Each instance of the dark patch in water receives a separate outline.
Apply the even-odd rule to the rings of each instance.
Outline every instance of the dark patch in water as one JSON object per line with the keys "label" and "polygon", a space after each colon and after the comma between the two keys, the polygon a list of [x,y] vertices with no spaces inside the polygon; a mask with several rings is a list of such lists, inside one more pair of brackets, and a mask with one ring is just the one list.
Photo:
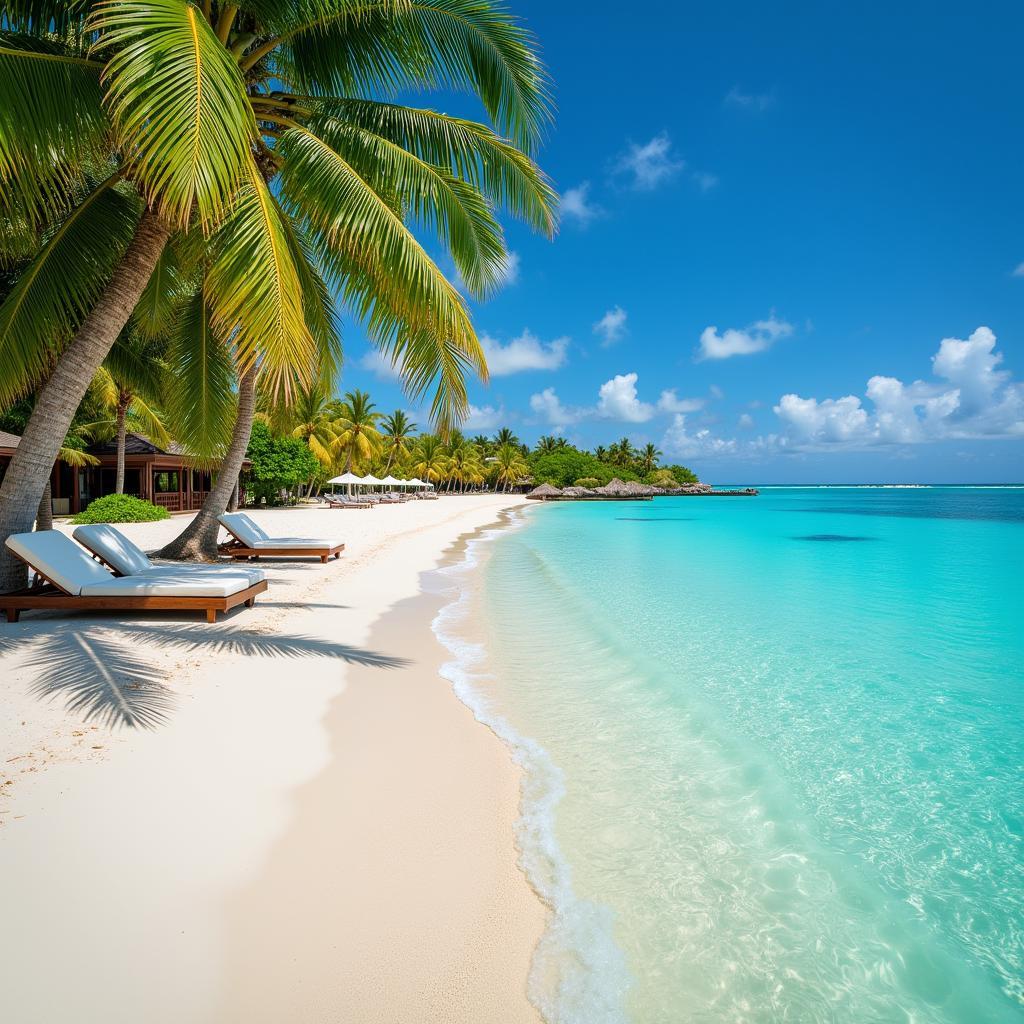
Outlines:
{"label": "dark patch in water", "polygon": [[684,521],[697,521],[691,517],[616,517],[617,521],[644,522],[662,522],[671,521],[675,522]]}
{"label": "dark patch in water", "polygon": [[794,540],[819,542],[859,542],[876,540],[877,538],[866,536],[835,534],[813,534],[793,537]]}

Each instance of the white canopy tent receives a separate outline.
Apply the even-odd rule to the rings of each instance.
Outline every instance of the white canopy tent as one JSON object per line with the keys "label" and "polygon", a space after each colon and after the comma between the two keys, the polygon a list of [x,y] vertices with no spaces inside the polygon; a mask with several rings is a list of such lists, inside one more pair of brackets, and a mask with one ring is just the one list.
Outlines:
{"label": "white canopy tent", "polygon": [[346,473],[326,481],[331,484],[343,484],[347,485],[349,494],[351,494],[351,489],[353,484],[359,485],[366,482],[365,478],[356,475],[350,472]]}

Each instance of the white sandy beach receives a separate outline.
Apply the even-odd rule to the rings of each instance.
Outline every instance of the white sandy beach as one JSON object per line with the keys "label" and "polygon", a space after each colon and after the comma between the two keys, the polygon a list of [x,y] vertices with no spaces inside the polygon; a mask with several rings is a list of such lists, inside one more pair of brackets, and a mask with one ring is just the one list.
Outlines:
{"label": "white sandy beach", "polygon": [[[543,928],[545,910],[517,868],[513,836],[520,781],[506,749],[458,700],[436,672],[444,654],[428,629],[437,600],[419,595],[419,574],[436,566],[460,537],[492,523],[522,498],[490,495],[416,502],[364,511],[274,510],[254,514],[271,535],[336,536],[348,546],[338,562],[263,560],[271,586],[252,610],[239,609],[209,626],[197,615],[24,616],[19,624],[0,624],[3,687],[0,693],[0,1019],[20,1024],[75,1021],[537,1022],[525,993],[530,954]],[[123,528],[142,546],[155,549],[185,524],[179,518]]]}

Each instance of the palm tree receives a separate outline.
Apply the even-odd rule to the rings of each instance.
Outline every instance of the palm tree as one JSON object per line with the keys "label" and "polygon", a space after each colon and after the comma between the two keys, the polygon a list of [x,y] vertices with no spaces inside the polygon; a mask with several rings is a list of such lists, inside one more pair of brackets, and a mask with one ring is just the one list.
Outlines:
{"label": "palm tree", "polygon": [[116,445],[115,494],[124,493],[126,435],[129,427],[148,436],[157,445],[166,446],[170,439],[157,406],[165,387],[167,368],[161,357],[164,345],[146,338],[129,326],[120,336],[94,377],[93,390],[101,403],[106,417],[82,426],[91,436],[98,438],[114,436]]}
{"label": "palm tree", "polygon": [[475,483],[483,478],[483,463],[478,448],[470,441],[460,438],[454,445],[449,442],[446,460],[446,474],[449,481],[460,485],[461,490],[465,491],[467,484]]}
{"label": "palm tree", "polygon": [[657,465],[659,459],[663,453],[652,443],[648,442],[640,453],[639,458],[642,469],[645,474],[651,473]]}
{"label": "palm tree", "polygon": [[393,465],[400,464],[407,456],[417,428],[417,424],[411,421],[405,412],[401,410],[397,410],[391,414],[383,418],[380,433],[383,441],[384,449],[387,453],[387,459],[384,469],[385,475],[389,474]]}
{"label": "palm tree", "polygon": [[337,414],[335,425],[337,432],[337,452],[344,460],[343,472],[351,472],[354,463],[367,462],[377,454],[382,444],[382,438],[377,426],[383,415],[373,411],[375,407],[368,394],[359,390],[346,393],[344,401],[336,404]]}
{"label": "palm tree", "polygon": [[492,441],[486,435],[478,434],[472,438],[472,442],[479,450],[482,457],[486,457],[492,451]]}
{"label": "palm tree", "polygon": [[497,433],[494,438],[492,443],[494,448],[497,449],[505,445],[520,446],[520,439],[507,427],[503,427]]}
{"label": "palm tree", "polygon": [[602,446],[597,446],[594,450],[594,457],[599,461],[604,462],[608,460],[609,456],[608,450]]}
{"label": "palm tree", "polygon": [[506,492],[528,473],[528,465],[519,448],[512,444],[502,444],[495,453],[495,461],[496,479],[499,484],[503,484],[503,488]]}
{"label": "palm tree", "polygon": [[565,444],[564,440],[559,444],[560,440],[551,435],[546,435],[539,438],[536,448],[537,452],[542,455],[551,454],[555,452]]}
{"label": "palm tree", "polygon": [[445,455],[444,444],[438,436],[433,434],[425,434],[418,438],[410,454],[411,468],[415,475],[428,482],[432,482],[442,479],[447,467],[447,456]]}
{"label": "palm tree", "polygon": [[[0,309],[0,402],[42,384],[34,412],[0,490],[0,536],[29,527],[38,495],[85,389],[149,284],[183,269],[197,279],[198,310],[189,319],[197,349],[228,348],[237,382],[233,430],[209,504],[192,525],[205,535],[243,457],[258,384],[287,396],[316,377],[322,348],[335,335],[331,291],[365,321],[371,337],[399,370],[412,398],[433,390],[432,414],[444,428],[467,411],[464,373],[487,369],[464,302],[412,234],[411,224],[436,232],[471,293],[484,296],[499,282],[507,260],[503,237],[492,209],[501,206],[541,231],[552,232],[555,194],[528,155],[550,114],[546,78],[529,36],[510,15],[485,0],[302,0],[284,6],[183,0],[43,0],[0,5],[0,221],[0,252],[39,249]],[[476,93],[497,128],[380,99],[440,85]],[[4,554],[0,591],[23,575]]]}
{"label": "palm tree", "polygon": [[613,464],[625,468],[630,465],[635,455],[635,450],[631,442],[628,437],[624,437],[612,445],[609,450],[609,457]]}

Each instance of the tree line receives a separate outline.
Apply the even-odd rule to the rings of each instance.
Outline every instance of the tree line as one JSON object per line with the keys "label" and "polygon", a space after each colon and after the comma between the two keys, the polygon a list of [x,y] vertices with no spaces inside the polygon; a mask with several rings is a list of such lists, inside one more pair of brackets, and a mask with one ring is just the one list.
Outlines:
{"label": "tree line", "polygon": [[443,491],[462,492],[485,489],[504,491],[539,484],[599,486],[615,477],[669,487],[696,481],[696,476],[685,466],[661,464],[662,452],[651,442],[638,449],[625,437],[611,445],[585,452],[561,437],[543,436],[531,449],[507,426],[490,435],[467,436],[456,428],[443,435],[421,430],[403,409],[381,414],[367,392],[353,389],[340,398],[307,394],[292,406],[259,410],[247,454],[253,466],[247,475],[247,487],[258,500],[274,501],[282,490],[298,498],[316,496],[331,478],[347,473],[427,480]]}

